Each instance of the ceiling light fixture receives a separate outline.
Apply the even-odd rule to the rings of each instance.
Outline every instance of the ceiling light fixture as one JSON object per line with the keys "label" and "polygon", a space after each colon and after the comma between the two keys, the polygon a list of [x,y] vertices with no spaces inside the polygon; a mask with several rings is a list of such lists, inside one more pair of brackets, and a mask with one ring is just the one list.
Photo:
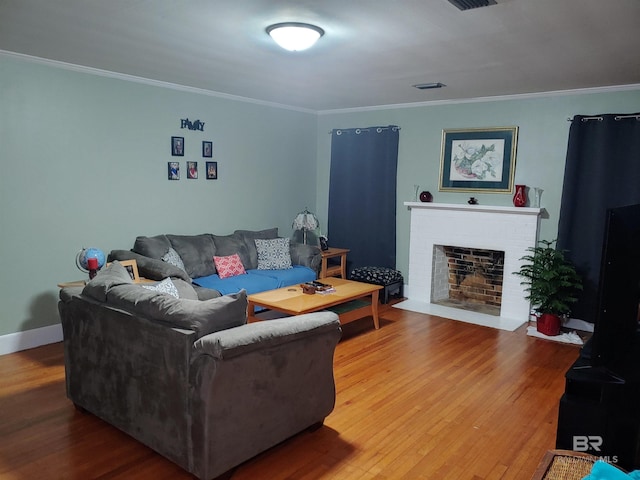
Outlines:
{"label": "ceiling light fixture", "polygon": [[310,24],[294,22],[286,22],[272,25],[266,28],[266,32],[270,35],[277,44],[283,48],[290,51],[299,51],[307,49],[314,45],[320,37],[324,34],[324,29]]}

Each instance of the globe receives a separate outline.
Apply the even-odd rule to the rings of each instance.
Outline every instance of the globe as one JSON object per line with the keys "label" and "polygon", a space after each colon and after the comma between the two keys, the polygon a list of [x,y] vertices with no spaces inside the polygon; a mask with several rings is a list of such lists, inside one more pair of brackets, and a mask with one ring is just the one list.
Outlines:
{"label": "globe", "polygon": [[104,252],[98,248],[92,247],[84,248],[77,254],[76,259],[76,264],[78,268],[82,271],[89,272],[88,263],[88,258],[96,258],[98,262],[98,270],[104,266],[106,258]]}

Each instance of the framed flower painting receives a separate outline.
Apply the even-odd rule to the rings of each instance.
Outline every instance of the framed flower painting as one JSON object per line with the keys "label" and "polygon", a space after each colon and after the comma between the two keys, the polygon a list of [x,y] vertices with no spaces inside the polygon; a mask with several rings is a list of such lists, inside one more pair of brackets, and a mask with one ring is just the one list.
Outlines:
{"label": "framed flower painting", "polygon": [[440,178],[439,191],[449,191],[495,193],[512,193],[515,167],[518,127],[497,127],[484,129],[443,129],[441,151]]}

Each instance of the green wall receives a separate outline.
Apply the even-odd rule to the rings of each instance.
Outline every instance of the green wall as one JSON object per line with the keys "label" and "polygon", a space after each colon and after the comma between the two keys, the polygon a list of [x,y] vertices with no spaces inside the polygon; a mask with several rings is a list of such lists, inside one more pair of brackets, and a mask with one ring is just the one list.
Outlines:
{"label": "green wall", "polygon": [[[515,182],[544,189],[541,205],[546,209],[541,224],[541,239],[552,239],[556,237],[569,129],[570,123],[567,118],[577,114],[640,112],[640,85],[634,90],[623,90],[593,93],[543,95],[518,98],[415,106],[416,107],[365,109],[357,111],[324,112],[320,114],[318,124],[318,185],[317,214],[323,219],[327,218],[331,139],[330,129],[394,124],[401,127],[400,135],[397,182],[397,268],[408,278],[410,212],[402,202],[413,201],[414,184],[433,193],[435,203],[465,203],[471,195],[477,197],[480,204],[504,206],[512,205],[511,194],[453,193],[438,192],[442,129],[508,126],[519,126],[519,133],[515,177]],[[332,232],[327,231],[330,246]]]}
{"label": "green wall", "polygon": [[[438,193],[441,129],[516,125],[520,127],[515,182],[543,188],[542,204],[548,212],[542,223],[541,238],[554,238],[556,234],[570,116],[577,114],[640,111],[640,89],[482,101],[314,113],[118,78],[31,61],[17,56],[0,54],[0,202],[0,336],[58,323],[56,283],[82,278],[73,261],[82,246],[95,246],[105,250],[131,248],[136,236],[163,233],[231,233],[234,229],[278,226],[282,235],[289,235],[292,217],[306,206],[316,212],[326,232],[330,159],[331,129],[394,124],[401,126],[399,151],[397,217],[397,265],[408,276],[409,212],[402,202],[412,200],[414,183],[433,193],[437,202],[464,203],[470,194]],[[185,136],[185,157],[181,157],[182,180],[167,181],[167,163],[170,157],[170,136]],[[206,181],[200,141],[214,141],[214,161],[218,161],[219,181]],[[510,194],[474,194],[482,204],[511,205]],[[180,128],[180,118],[205,121],[204,133]],[[189,159],[199,162],[200,179],[186,180],[185,163]]]}
{"label": "green wall", "polygon": [[[291,222],[297,211],[315,206],[316,114],[252,103],[80,72],[0,54],[0,142],[1,148],[0,209],[0,335],[59,323],[57,311],[58,282],[77,280],[85,275],[75,267],[75,255],[81,247],[95,246],[105,251],[131,248],[136,236],[164,233],[231,233],[238,228],[256,229],[278,226],[282,235],[291,235]],[[182,170],[180,181],[167,181],[167,163],[170,159],[170,136],[185,136],[185,156],[179,158]],[[214,141],[214,161],[218,162],[219,180],[206,180],[200,141]],[[204,132],[180,129],[180,118],[205,121]],[[199,179],[186,179],[186,160],[198,161]]]}

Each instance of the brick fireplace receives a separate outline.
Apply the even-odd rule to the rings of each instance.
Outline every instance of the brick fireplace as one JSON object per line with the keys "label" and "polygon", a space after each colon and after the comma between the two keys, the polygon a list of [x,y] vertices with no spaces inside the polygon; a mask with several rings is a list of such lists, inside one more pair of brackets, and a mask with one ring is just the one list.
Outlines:
{"label": "brick fireplace", "polygon": [[504,264],[504,252],[470,247],[447,246],[435,245],[434,250],[434,259],[431,302],[443,305],[455,304],[459,308],[465,308],[476,311],[480,305],[486,306],[481,311],[488,314],[499,315],[501,302]]}
{"label": "brick fireplace", "polygon": [[[469,251],[475,250],[501,253],[502,279],[499,318],[507,321],[524,322],[528,320],[530,308],[519,277],[513,274],[522,264],[520,258],[528,253],[526,249],[537,244],[541,208],[526,208],[473,205],[406,202],[411,211],[411,221],[408,284],[404,294],[410,301],[431,305],[442,297],[442,288],[435,284],[440,280],[434,280],[434,270],[444,268],[437,257],[444,254],[444,247]],[[462,320],[458,308],[438,307],[426,312]],[[470,311],[461,316],[482,315]]]}

